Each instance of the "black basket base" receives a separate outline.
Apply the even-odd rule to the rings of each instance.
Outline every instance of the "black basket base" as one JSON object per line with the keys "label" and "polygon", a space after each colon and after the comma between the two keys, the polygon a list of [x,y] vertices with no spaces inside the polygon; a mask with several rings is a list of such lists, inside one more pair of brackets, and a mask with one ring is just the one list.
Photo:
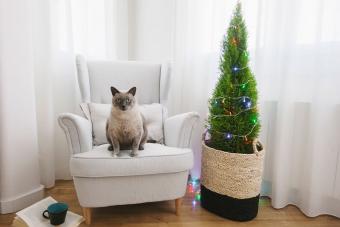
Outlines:
{"label": "black basket base", "polygon": [[211,212],[228,219],[238,221],[248,221],[254,219],[257,215],[258,211],[259,199],[259,195],[255,197],[244,199],[239,199],[220,194],[212,191],[201,185],[201,206]]}

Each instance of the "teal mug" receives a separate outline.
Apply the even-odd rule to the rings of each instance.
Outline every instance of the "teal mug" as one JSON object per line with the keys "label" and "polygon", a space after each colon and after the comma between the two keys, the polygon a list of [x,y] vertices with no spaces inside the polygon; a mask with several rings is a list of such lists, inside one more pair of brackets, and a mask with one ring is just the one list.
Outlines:
{"label": "teal mug", "polygon": [[[42,215],[43,215],[43,217],[50,220],[50,224],[53,225],[59,225],[64,223],[65,221],[66,216],[68,208],[68,205],[64,203],[55,203],[48,206],[47,210],[44,211]],[[47,213],[48,215],[45,214]]]}

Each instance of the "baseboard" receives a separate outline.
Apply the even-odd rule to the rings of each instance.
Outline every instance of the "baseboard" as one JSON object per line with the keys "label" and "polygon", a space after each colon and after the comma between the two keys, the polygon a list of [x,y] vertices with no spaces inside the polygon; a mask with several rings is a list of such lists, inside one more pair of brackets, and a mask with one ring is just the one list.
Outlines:
{"label": "baseboard", "polygon": [[26,193],[20,195],[16,197],[4,201],[0,201],[0,213],[3,214],[11,213],[16,212],[31,205],[36,202],[42,199],[44,195],[44,189],[43,185],[40,185],[39,187]]}

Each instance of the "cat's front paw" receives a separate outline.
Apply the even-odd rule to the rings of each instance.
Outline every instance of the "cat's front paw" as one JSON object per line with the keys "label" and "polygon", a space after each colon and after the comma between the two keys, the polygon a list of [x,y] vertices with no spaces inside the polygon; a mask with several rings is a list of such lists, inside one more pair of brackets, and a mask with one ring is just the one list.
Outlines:
{"label": "cat's front paw", "polygon": [[136,151],[132,151],[130,154],[131,157],[136,157],[138,155]]}
{"label": "cat's front paw", "polygon": [[119,151],[117,152],[118,151],[113,151],[112,153],[112,157],[118,157]]}

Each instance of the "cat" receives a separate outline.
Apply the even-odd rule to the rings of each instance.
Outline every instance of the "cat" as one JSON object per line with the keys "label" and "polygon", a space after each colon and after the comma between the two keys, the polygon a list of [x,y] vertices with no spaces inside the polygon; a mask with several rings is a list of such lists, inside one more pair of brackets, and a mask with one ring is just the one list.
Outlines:
{"label": "cat", "polygon": [[112,99],[112,105],[111,112],[106,124],[106,135],[107,139],[110,144],[108,148],[109,151],[112,151],[112,155],[115,157],[119,154],[120,150],[130,149],[132,150],[130,156],[136,156],[138,150],[144,150],[144,145],[146,142],[148,133],[143,115],[140,113],[138,104],[135,96],[136,92],[136,87],[133,87],[126,92],[121,92],[114,87],[111,87]]}

